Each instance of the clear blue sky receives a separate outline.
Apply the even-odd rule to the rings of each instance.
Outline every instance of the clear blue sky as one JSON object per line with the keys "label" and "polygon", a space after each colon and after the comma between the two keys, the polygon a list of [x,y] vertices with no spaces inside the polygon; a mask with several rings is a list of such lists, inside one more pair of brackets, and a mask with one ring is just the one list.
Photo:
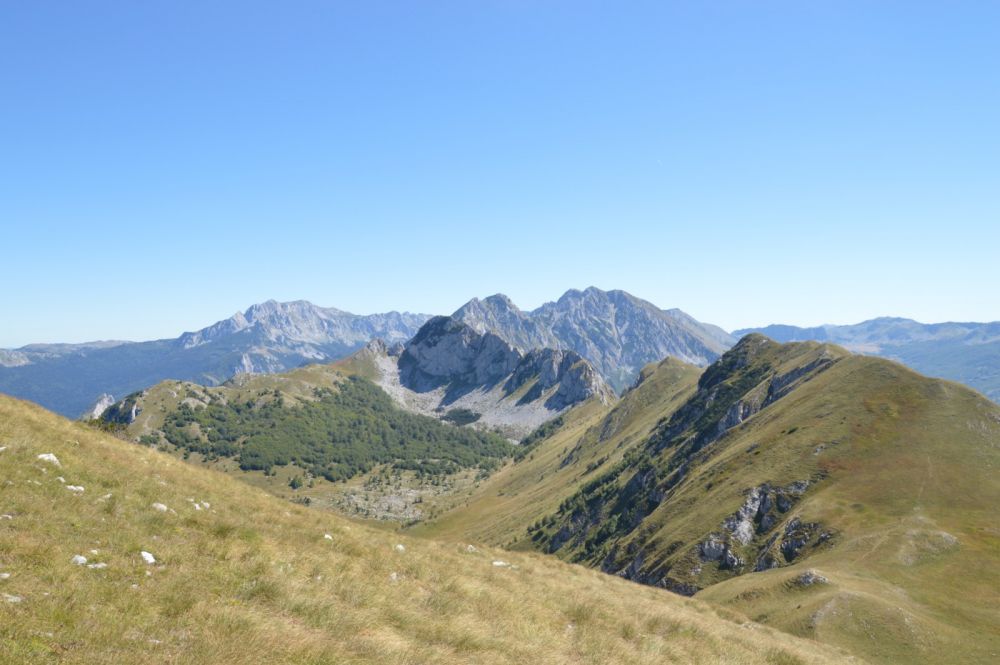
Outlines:
{"label": "clear blue sky", "polygon": [[266,299],[304,299],[361,313],[396,309],[449,313],[469,298],[503,291],[528,309],[575,287],[618,288],[728,328],[771,323],[846,323],[886,314],[927,320],[1000,320],[1000,2],[528,2],[93,2],[32,0],[0,6],[0,348],[32,342],[173,337]]}

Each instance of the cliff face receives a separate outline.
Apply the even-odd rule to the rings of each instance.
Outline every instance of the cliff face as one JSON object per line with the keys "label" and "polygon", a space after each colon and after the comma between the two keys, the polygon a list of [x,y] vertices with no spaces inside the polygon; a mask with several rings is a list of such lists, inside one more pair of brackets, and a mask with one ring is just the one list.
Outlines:
{"label": "cliff face", "polygon": [[393,349],[380,340],[370,343],[359,356],[376,368],[377,382],[401,404],[410,409],[447,418],[452,412],[461,411],[480,426],[501,428],[511,438],[520,438],[542,423],[567,409],[591,399],[609,403],[615,399],[614,392],[589,362],[571,350],[537,349],[524,353],[493,333],[479,333],[468,325],[450,317],[436,317],[427,322],[406,345]]}

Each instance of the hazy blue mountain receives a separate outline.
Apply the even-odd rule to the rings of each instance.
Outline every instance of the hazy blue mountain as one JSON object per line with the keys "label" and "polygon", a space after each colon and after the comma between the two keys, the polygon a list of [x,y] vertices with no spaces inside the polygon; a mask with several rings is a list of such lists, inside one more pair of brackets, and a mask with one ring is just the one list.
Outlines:
{"label": "hazy blue mountain", "polygon": [[905,318],[882,317],[852,325],[830,325],[808,328],[785,325],[771,325],[766,327],[737,330],[733,334],[739,337],[751,332],[759,332],[779,342],[803,341],[810,340],[835,343],[856,352],[881,356],[898,361],[926,375],[958,381],[976,389],[995,401],[1000,402],[1000,322],[982,323],[955,322],[924,324]]}
{"label": "hazy blue mountain", "polygon": [[301,301],[282,303],[269,300],[198,331],[186,333],[177,338],[143,342],[99,342],[72,345],[66,344],[29,345],[18,349],[0,351],[0,392],[31,400],[71,418],[90,411],[98,398],[105,393],[119,397],[168,379],[186,380],[215,386],[239,372],[270,373],[287,370],[307,363],[329,361],[348,356],[376,337],[397,343],[409,339],[430,316],[395,312],[362,316]]}
{"label": "hazy blue mountain", "polygon": [[678,309],[663,310],[646,301],[619,290],[605,291],[591,287],[584,291],[570,290],[556,301],[547,303],[532,311],[521,311],[506,295],[498,294],[482,299],[472,299],[452,315],[481,333],[490,332],[522,350],[545,348],[573,350],[590,362],[616,390],[620,391],[632,383],[646,364],[671,356],[702,367],[712,362],[737,341],[722,329],[696,320]]}

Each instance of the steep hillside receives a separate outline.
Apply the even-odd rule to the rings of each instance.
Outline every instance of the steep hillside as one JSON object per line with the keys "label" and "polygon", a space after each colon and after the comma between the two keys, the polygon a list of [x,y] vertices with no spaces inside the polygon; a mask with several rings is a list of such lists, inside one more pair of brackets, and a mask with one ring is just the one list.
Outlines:
{"label": "steep hillside", "polygon": [[467,538],[516,549],[531,549],[525,526],[556,512],[561,503],[587,483],[616,465],[633,447],[646,439],[656,426],[662,413],[673,411],[694,392],[701,369],[669,358],[644,369],[637,386],[625,393],[619,402],[608,408],[592,401],[548,423],[522,442],[516,456],[519,462],[504,468],[470,494],[461,509],[447,512],[436,519],[422,522],[413,527],[414,533],[443,538]]}
{"label": "steep hillside", "polygon": [[496,433],[461,427],[401,409],[378,387],[363,377],[347,375],[334,367],[317,365],[275,375],[242,376],[220,387],[207,387],[171,380],[134,394],[108,408],[103,415],[102,425],[133,441],[169,452],[195,463],[234,474],[283,497],[320,506],[331,505],[365,517],[415,519],[422,516],[425,501],[487,475],[515,453],[516,448]]}
{"label": "steep hillside", "polygon": [[[839,347],[809,343],[782,345],[752,334],[703,372],[691,394],[668,405],[651,403],[659,422],[637,443],[613,435],[590,455],[599,459],[627,446],[619,462],[604,467],[567,494],[565,481],[552,474],[557,490],[530,489],[546,498],[566,495],[548,514],[522,509],[524,521],[492,531],[471,519],[483,507],[474,500],[437,520],[443,534],[484,533],[494,542],[531,543],[540,550],[634,580],[727,603],[765,623],[840,646],[875,662],[977,663],[989,661],[1000,646],[1000,533],[996,528],[1000,498],[1000,408],[961,386],[920,376],[893,362],[849,354]],[[579,432],[556,434],[538,444],[535,457],[562,456],[587,437]],[[484,494],[528,462],[521,461],[480,488]]]}
{"label": "steep hillside", "polygon": [[829,325],[809,328],[781,325],[735,331],[733,335],[740,336],[752,332],[760,332],[780,342],[813,340],[834,342],[856,352],[885,357],[902,363],[926,375],[959,381],[982,392],[996,402],[1000,402],[1000,322],[984,323],[954,323],[924,324],[908,319],[886,317],[875,319],[852,325]]}
{"label": "steep hillside", "polygon": [[102,342],[74,345],[59,344],[31,345],[16,350],[0,351],[0,392],[26,398],[73,419],[89,411],[103,393],[120,397],[166,379],[185,380],[215,386],[239,372],[267,373],[284,371],[307,363],[342,359],[376,337],[393,342],[408,340],[427,319],[425,315],[392,313],[360,316],[302,301],[286,303],[267,301],[194,333],[185,333],[178,338],[145,342]]}
{"label": "steep hillside", "polygon": [[741,615],[543,557],[410,539],[352,524],[337,516],[288,504],[217,473],[195,468],[164,454],[117,440],[19,401],[0,396],[0,660],[13,663],[435,663],[711,663],[770,664],[842,662],[843,656],[832,650],[746,621]]}
{"label": "steep hillside", "polygon": [[501,431],[511,438],[519,439],[546,421],[574,406],[593,399],[605,404],[615,401],[614,393],[592,366],[575,352],[545,349],[522,352],[492,333],[478,333],[469,326],[450,317],[435,317],[426,323],[406,345],[391,348],[377,341],[340,365],[344,369],[371,378],[407,409]]}
{"label": "steep hillside", "polygon": [[569,290],[556,302],[547,303],[532,312],[522,312],[505,295],[499,294],[480,300],[475,298],[452,315],[480,332],[490,332],[522,350],[539,348],[570,349],[590,361],[618,392],[632,383],[644,366],[669,356],[697,365],[707,365],[735,343],[735,339],[718,327],[701,323],[677,309],[664,310],[622,291],[605,291],[591,287],[583,291]]}

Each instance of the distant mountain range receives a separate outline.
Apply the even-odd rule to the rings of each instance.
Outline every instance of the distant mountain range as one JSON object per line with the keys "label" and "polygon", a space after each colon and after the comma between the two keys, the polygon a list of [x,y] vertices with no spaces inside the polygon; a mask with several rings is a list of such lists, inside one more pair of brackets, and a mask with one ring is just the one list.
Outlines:
{"label": "distant mountain range", "polygon": [[923,324],[909,319],[884,317],[852,325],[830,325],[808,328],[785,325],[772,325],[761,328],[751,328],[734,331],[734,336],[739,337],[752,332],[759,332],[779,342],[805,341],[809,340],[835,343],[855,352],[884,357],[898,361],[926,375],[958,381],[978,390],[994,401],[1000,402],[1000,322],[984,323],[953,323]]}
{"label": "distant mountain range", "polygon": [[330,361],[345,357],[376,337],[392,342],[406,341],[428,319],[429,315],[392,312],[362,316],[301,301],[285,303],[266,301],[199,331],[186,333],[177,338],[143,342],[99,342],[84,344],[45,344],[0,351],[0,392],[28,399],[70,418],[88,412],[104,393],[119,397],[167,379],[185,380],[211,386],[222,383],[237,373],[274,373],[310,363]]}
{"label": "distant mountain range", "polygon": [[452,315],[479,332],[490,332],[523,350],[538,348],[569,349],[588,360],[618,392],[633,384],[644,366],[670,356],[698,366],[705,366],[716,359],[737,341],[720,328],[696,320],[678,309],[663,310],[646,301],[619,290],[605,291],[591,287],[583,291],[569,290],[555,302],[549,302],[530,312],[521,311],[506,295],[498,294],[481,300],[473,298]]}
{"label": "distant mountain range", "polygon": [[[903,363],[924,374],[963,382],[1000,403],[1000,322],[923,324],[907,319],[881,318],[855,325],[802,328],[781,325],[739,330],[731,334],[716,326],[698,321],[679,309],[663,309],[621,290],[604,291],[593,286],[582,291],[573,289],[532,311],[522,311],[504,294],[471,299],[451,316],[480,334],[491,333],[521,354],[534,350],[572,351],[591,365],[617,394],[634,384],[644,366],[671,357],[703,368],[716,360],[748,332],[760,332],[780,342],[811,340],[836,343],[856,352],[886,357]],[[133,392],[170,378],[211,386],[220,384],[238,373],[266,374],[285,371],[309,363],[331,362],[349,356],[375,338],[385,341],[387,348],[410,340],[431,315],[392,312],[362,316],[301,301],[282,303],[266,301],[202,329],[169,339],[141,342],[104,341],[81,344],[32,344],[18,349],[0,350],[0,392],[28,399],[69,417],[88,415]]]}

